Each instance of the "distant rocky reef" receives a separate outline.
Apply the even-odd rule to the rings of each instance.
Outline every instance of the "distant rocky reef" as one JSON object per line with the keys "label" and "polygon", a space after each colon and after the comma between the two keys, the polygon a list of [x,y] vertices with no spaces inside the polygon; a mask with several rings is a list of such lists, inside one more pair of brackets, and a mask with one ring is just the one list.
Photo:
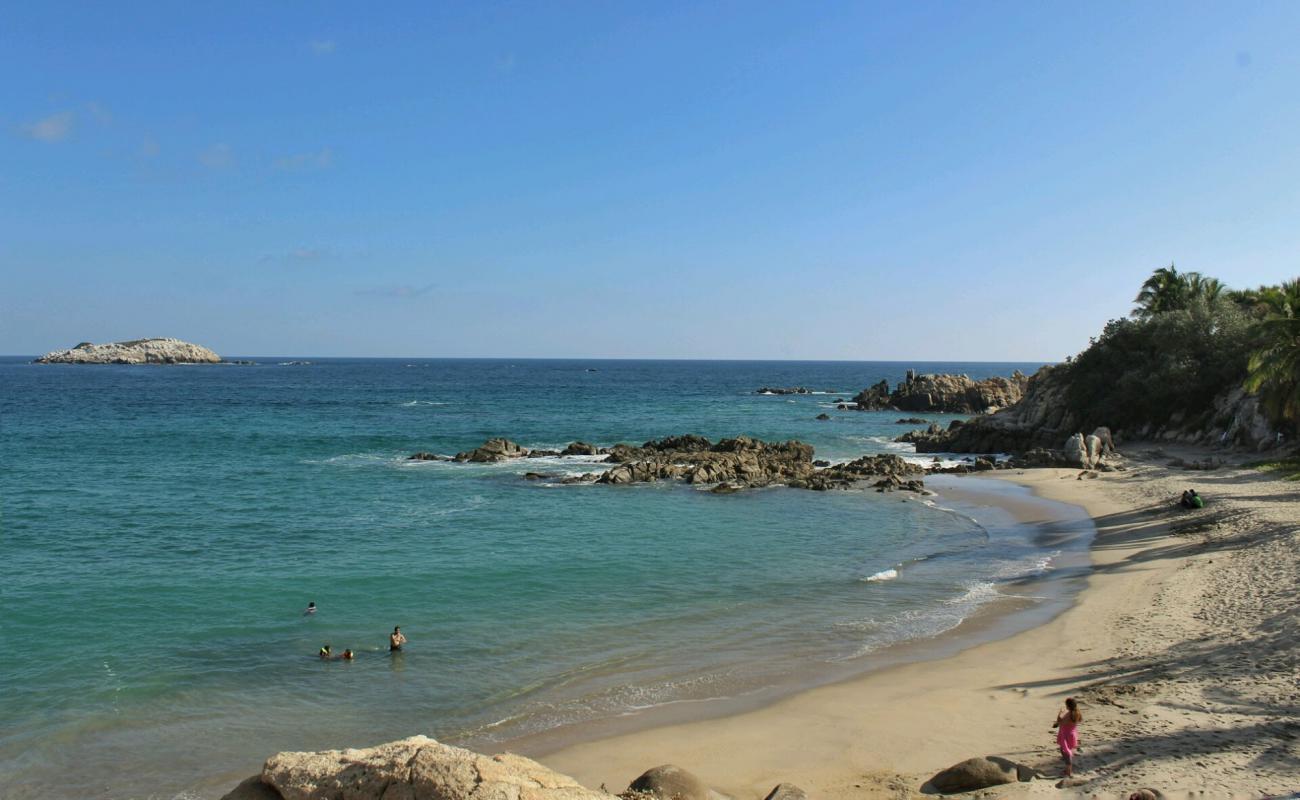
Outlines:
{"label": "distant rocky reef", "polygon": [[152,338],[100,344],[83,342],[70,349],[55,351],[36,359],[33,363],[44,364],[189,364],[222,363],[221,357],[206,347],[173,338]]}
{"label": "distant rocky reef", "polygon": [[941,374],[917,374],[909,369],[906,378],[891,391],[888,381],[883,380],[857,394],[850,403],[840,404],[841,409],[869,411],[888,410],[928,413],[953,413],[970,414],[985,413],[1017,403],[1024,395],[1029,379],[1017,369],[1009,378],[997,376],[977,381],[965,375]]}
{"label": "distant rocky reef", "polygon": [[[815,490],[852,487],[866,481],[879,490],[925,491],[921,476],[925,470],[893,454],[872,455],[839,465],[813,461],[814,447],[800,441],[770,442],[740,436],[715,443],[702,436],[688,434],[644,442],[640,445],[618,444],[605,448],[577,441],[560,450],[530,450],[504,438],[488,439],[482,446],[450,457],[419,451],[408,460],[489,463],[518,459],[604,455],[603,462],[615,465],[605,471],[558,478],[557,482],[617,485],[672,480],[692,484],[715,484],[711,492],[726,493],[773,484]],[[545,473],[529,472],[525,477],[534,481],[554,478]]]}

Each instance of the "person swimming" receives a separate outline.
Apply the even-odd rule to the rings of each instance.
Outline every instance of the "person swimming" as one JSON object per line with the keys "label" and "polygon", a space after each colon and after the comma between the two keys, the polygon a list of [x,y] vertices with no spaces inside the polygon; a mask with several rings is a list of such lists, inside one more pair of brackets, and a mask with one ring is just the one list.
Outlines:
{"label": "person swimming", "polygon": [[354,659],[354,652],[350,649],[346,649],[340,657],[343,660],[347,660],[349,661]]}
{"label": "person swimming", "polygon": [[328,644],[324,644],[318,652],[318,656],[323,660],[328,660],[331,656],[331,646]]}
{"label": "person swimming", "polygon": [[317,607],[314,601],[309,602],[306,608],[303,612],[303,615],[311,615],[316,613]]}
{"label": "person swimming", "polygon": [[406,637],[401,633],[400,626],[396,626],[390,636],[390,652],[400,652],[403,644],[407,642]]}

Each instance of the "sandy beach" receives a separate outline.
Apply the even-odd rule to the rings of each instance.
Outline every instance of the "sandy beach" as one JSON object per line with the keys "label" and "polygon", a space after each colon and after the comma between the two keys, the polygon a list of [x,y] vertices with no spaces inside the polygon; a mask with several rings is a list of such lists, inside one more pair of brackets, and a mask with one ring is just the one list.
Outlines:
{"label": "sandy beach", "polygon": [[[1083,506],[1096,522],[1092,572],[1072,608],[1050,622],[1006,639],[980,644],[950,657],[882,669],[853,680],[809,690],[766,707],[728,717],[663,726],[546,752],[524,751],[586,785],[618,791],[649,766],[670,762],[692,771],[715,788],[738,798],[761,798],[779,782],[794,782],[816,798],[911,798],[935,771],[972,756],[1001,755],[1040,769],[1046,778],[985,791],[987,797],[1053,796],[1122,797],[1141,787],[1154,787],[1170,797],[1260,797],[1300,791],[1300,618],[1295,591],[1300,575],[1300,486],[1244,467],[1245,455],[1208,472],[1166,466],[1172,457],[1204,458],[1208,453],[1138,443],[1127,446],[1115,470],[1079,480],[1077,470],[1049,469],[997,473],[997,477],[1022,483],[1044,498]],[[1059,789],[1061,767],[1050,725],[1066,696],[1079,697],[1085,717],[1075,779]],[[1205,509],[1184,512],[1174,501],[1190,485],[1209,501]]]}

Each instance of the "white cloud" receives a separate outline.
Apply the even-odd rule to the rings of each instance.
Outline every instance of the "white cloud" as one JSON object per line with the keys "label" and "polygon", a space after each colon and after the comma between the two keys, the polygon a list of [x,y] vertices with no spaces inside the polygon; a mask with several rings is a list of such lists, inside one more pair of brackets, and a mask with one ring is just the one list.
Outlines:
{"label": "white cloud", "polygon": [[336,49],[336,42],[333,40],[314,40],[309,43],[310,50],[317,55],[328,55],[333,53]]}
{"label": "white cloud", "polygon": [[329,147],[323,147],[318,151],[298,154],[278,158],[273,161],[273,166],[279,170],[299,172],[323,170],[333,166],[333,153]]}
{"label": "white cloud", "polygon": [[234,165],[234,154],[232,149],[228,144],[218,143],[211,146],[199,154],[198,158],[201,164],[210,169],[225,169]]}
{"label": "white cloud", "polygon": [[51,142],[61,141],[67,138],[71,133],[75,117],[73,111],[63,111],[22,126],[23,134],[38,141]]}

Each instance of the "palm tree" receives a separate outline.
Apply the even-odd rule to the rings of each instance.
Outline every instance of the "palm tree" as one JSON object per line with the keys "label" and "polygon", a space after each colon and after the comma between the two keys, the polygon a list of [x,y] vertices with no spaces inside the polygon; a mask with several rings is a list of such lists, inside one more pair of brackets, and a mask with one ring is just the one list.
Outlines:
{"label": "palm tree", "polygon": [[1178,272],[1173,263],[1168,267],[1156,269],[1144,283],[1134,301],[1138,305],[1133,314],[1143,320],[1167,311],[1185,307],[1188,294],[1188,276]]}
{"label": "palm tree", "polygon": [[1226,292],[1226,288],[1218,279],[1206,277],[1198,272],[1179,273],[1172,263],[1169,267],[1156,269],[1143,284],[1134,302],[1138,305],[1133,314],[1141,319],[1147,319],[1165,312],[1185,309],[1196,299],[1211,304]]}
{"label": "palm tree", "polygon": [[1184,275],[1186,281],[1187,291],[1186,302],[1196,298],[1211,304],[1225,293],[1225,286],[1217,278],[1208,278],[1197,272],[1189,272]]}
{"label": "palm tree", "polygon": [[1300,277],[1283,283],[1279,286],[1260,289],[1259,303],[1268,309],[1265,317],[1255,324],[1256,347],[1249,360],[1245,389],[1259,395],[1264,410],[1274,420],[1300,428]]}

